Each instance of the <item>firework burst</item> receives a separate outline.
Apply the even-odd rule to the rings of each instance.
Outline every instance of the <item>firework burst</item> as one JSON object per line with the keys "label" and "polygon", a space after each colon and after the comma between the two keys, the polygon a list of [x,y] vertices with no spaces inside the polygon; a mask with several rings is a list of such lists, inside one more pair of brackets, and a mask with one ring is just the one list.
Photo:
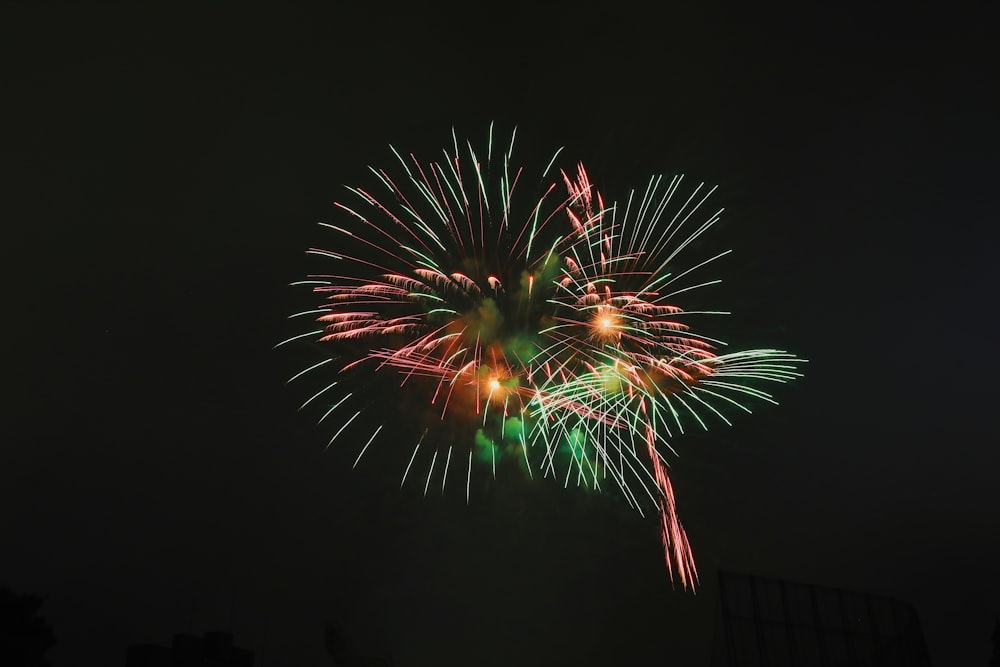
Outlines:
{"label": "firework burst", "polygon": [[[362,444],[355,466],[383,432],[389,414],[419,424],[405,453],[401,487],[417,466],[425,465],[424,495],[438,476],[443,494],[450,474],[463,476],[467,502],[475,463],[481,461],[495,478],[498,458],[514,458],[527,473],[597,489],[615,487],[637,511],[653,506],[658,511],[668,570],[687,588],[698,582],[695,563],[678,514],[664,454],[689,422],[706,429],[709,415],[728,423],[725,407],[750,412],[746,399],[775,400],[758,385],[795,379],[800,358],[772,348],[720,354],[725,344],[694,329],[692,318],[725,312],[686,309],[679,303],[718,281],[700,279],[704,269],[727,252],[684,264],[686,250],[719,219],[722,211],[705,214],[713,188],[681,189],[682,177],[653,177],[643,192],[633,191],[624,203],[607,205],[581,164],[569,173],[554,167],[559,151],[535,174],[512,162],[514,135],[498,151],[492,129],[483,151],[455,137],[438,161],[424,162],[394,150],[397,173],[371,167],[375,189],[352,187],[337,224],[319,223],[336,235],[330,249],[309,249],[335,268],[299,282],[324,300],[317,309],[296,315],[311,317],[320,326],[288,340],[311,339],[323,345],[330,356],[292,377],[330,371],[331,380],[303,404],[326,403],[321,419],[338,422],[329,445],[353,426]],[[357,419],[367,410],[377,419]]]}

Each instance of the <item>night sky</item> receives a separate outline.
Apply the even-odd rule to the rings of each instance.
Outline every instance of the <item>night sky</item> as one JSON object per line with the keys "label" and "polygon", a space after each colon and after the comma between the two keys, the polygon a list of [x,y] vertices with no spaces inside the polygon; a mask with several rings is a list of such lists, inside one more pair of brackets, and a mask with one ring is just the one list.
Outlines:
{"label": "night sky", "polygon": [[[15,6],[0,19],[4,77],[2,162],[6,397],[0,451],[0,584],[41,596],[59,642],[49,655],[55,667],[123,664],[129,643],[168,643],[173,633],[227,629],[265,665],[324,665],[323,624],[334,623],[357,653],[391,655],[396,665],[707,665],[719,569],[887,595],[916,605],[934,666],[986,665],[1000,605],[1000,436],[996,418],[998,103],[998,53],[987,11],[890,10],[709,8],[702,3],[660,3],[660,9],[541,10],[520,2],[452,10],[329,3],[320,9],[140,10]],[[399,490],[400,458],[374,456],[352,473],[357,442],[324,450],[330,430],[296,408],[307,396],[284,381],[313,359],[305,348],[272,350],[276,342],[303,329],[285,318],[303,305],[303,293],[287,286],[313,267],[302,251],[330,239],[315,223],[335,219],[344,184],[367,183],[366,166],[390,164],[390,144],[435,158],[452,132],[483,139],[490,122],[517,129],[525,156],[561,147],[614,196],[662,171],[716,184],[726,213],[711,242],[736,251],[720,267],[732,341],[787,348],[809,359],[804,380],[774,390],[782,404],[674,443],[673,483],[703,581],[697,595],[670,589],[655,520],[640,519],[617,498],[504,479],[472,498],[421,496],[420,484]]]}

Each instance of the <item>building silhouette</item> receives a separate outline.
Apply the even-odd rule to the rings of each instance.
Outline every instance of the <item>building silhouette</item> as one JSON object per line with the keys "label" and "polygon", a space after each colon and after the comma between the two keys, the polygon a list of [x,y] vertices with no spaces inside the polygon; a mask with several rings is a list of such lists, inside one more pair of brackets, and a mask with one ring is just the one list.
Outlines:
{"label": "building silhouette", "polygon": [[126,667],[253,667],[254,657],[250,650],[234,646],[232,635],[222,632],[210,632],[201,637],[182,634],[175,635],[171,647],[149,644],[135,645],[129,646],[127,652]]}
{"label": "building silhouette", "polygon": [[912,605],[890,598],[871,594],[719,571],[719,598],[712,649],[712,667],[930,667],[918,616]]}
{"label": "building silhouette", "polygon": [[324,629],[324,645],[333,667],[392,667],[392,660],[390,656],[380,655],[360,655],[349,651],[344,637],[334,624],[327,622]]}

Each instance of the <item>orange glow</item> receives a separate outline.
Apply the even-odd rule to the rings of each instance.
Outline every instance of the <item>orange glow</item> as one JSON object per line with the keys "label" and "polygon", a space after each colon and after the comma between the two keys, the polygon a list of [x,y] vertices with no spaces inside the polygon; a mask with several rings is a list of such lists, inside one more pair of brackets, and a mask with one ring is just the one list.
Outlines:
{"label": "orange glow", "polygon": [[482,383],[484,397],[487,401],[495,405],[503,405],[508,399],[513,389],[504,384],[505,378],[495,375],[491,375]]}
{"label": "orange glow", "polygon": [[621,336],[622,322],[617,310],[611,307],[603,306],[598,309],[590,322],[594,336],[600,340],[609,341],[618,340]]}

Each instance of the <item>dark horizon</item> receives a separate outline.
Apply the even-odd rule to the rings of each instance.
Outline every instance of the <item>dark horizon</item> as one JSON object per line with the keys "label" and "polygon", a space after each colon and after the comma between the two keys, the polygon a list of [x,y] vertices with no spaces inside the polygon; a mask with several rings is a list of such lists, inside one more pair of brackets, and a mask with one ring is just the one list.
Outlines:
{"label": "dark horizon", "polygon": [[[5,329],[11,380],[0,459],[0,586],[40,596],[59,643],[47,654],[53,667],[123,663],[128,644],[166,642],[176,633],[232,632],[239,645],[300,664],[324,664],[323,623],[341,625],[361,652],[390,653],[396,664],[663,664],[708,665],[716,573],[722,570],[884,595],[915,605],[933,666],[987,664],[1000,604],[1000,506],[995,479],[1000,459],[990,380],[996,371],[993,261],[998,241],[993,203],[1000,144],[992,13],[797,8],[780,12],[700,7],[566,12],[509,5],[489,17],[412,6],[404,12],[336,6],[193,12],[18,5],[4,11],[7,139],[3,147],[11,324]],[[433,160],[456,134],[482,141],[491,122],[517,130],[525,162],[564,146],[565,164],[586,163],[593,179],[617,197],[657,173],[678,173],[716,185],[724,213],[710,244],[733,252],[720,267],[728,336],[742,347],[779,346],[809,360],[802,380],[772,389],[780,406],[754,405],[754,414],[678,440],[670,463],[679,507],[703,580],[696,595],[670,586],[655,519],[638,517],[619,497],[507,477],[465,498],[422,495],[419,483],[400,489],[399,451],[351,469],[360,441],[325,448],[331,433],[299,406],[308,395],[285,381],[316,358],[304,347],[272,348],[301,329],[285,319],[310,299],[287,285],[310,270],[304,249],[328,241],[316,221],[336,221],[345,186],[369,182],[367,167],[391,165],[390,144]]]}

